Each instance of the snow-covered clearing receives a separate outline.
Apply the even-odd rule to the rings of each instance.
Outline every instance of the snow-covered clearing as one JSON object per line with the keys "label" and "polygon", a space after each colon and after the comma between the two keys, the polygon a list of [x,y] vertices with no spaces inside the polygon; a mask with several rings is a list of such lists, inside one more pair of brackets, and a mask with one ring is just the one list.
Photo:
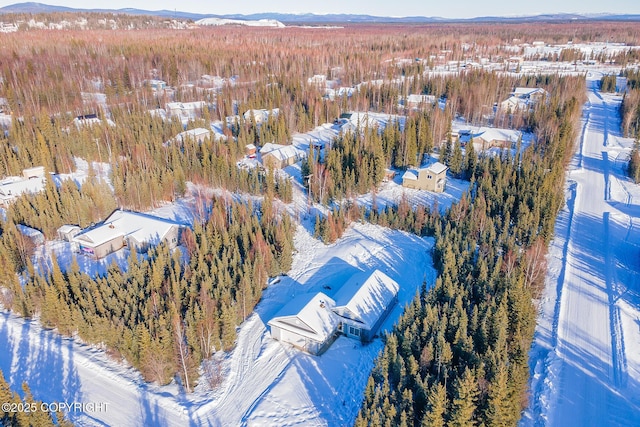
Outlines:
{"label": "snow-covered clearing", "polygon": [[587,82],[590,88],[584,109],[582,134],[567,177],[567,203],[558,220],[548,259],[549,266],[530,363],[532,369],[530,406],[523,415],[522,426],[626,426],[640,425],[640,188],[624,176],[624,167],[632,141],[621,137],[619,111],[621,97],[598,93],[597,88],[601,74],[593,73]]}
{"label": "snow-covered clearing", "polygon": [[400,284],[399,302],[382,327],[387,331],[401,314],[404,305],[413,298],[422,282],[433,283],[435,276],[430,254],[433,241],[405,233],[367,224],[354,224],[337,243],[327,246],[312,237],[304,226],[299,226],[295,239],[297,252],[291,272],[268,287],[255,311],[240,328],[236,348],[222,360],[222,368],[225,378],[221,386],[211,392],[203,381],[192,395],[184,395],[175,384],[163,387],[144,383],[136,371],[110,359],[104,352],[42,329],[38,323],[0,312],[0,342],[6,343],[6,351],[0,352],[0,368],[16,390],[23,381],[28,381],[36,398],[46,402],[59,401],[106,404],[106,410],[71,412],[70,419],[82,425],[349,425],[355,420],[369,373],[382,344],[380,338],[367,345],[341,336],[323,356],[311,356],[270,338],[266,324],[289,299],[301,293],[322,291],[332,297],[351,275],[360,270],[380,269]]}

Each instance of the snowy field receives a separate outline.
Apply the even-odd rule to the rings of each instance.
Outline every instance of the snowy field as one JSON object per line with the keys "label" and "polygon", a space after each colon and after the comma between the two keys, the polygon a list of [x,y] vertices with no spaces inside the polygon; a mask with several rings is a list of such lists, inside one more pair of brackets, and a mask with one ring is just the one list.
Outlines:
{"label": "snowy field", "polygon": [[601,75],[594,73],[588,77],[588,99],[583,111],[582,134],[567,177],[566,206],[559,216],[548,259],[549,266],[530,363],[532,372],[530,406],[523,415],[521,426],[640,426],[640,188],[624,176],[624,168],[633,140],[621,138],[619,110],[622,97],[600,93],[596,90]]}
{"label": "snowy field", "polygon": [[292,270],[267,288],[255,311],[240,328],[236,348],[222,359],[223,384],[211,391],[203,381],[192,395],[184,395],[175,384],[163,387],[145,383],[135,370],[111,359],[102,351],[59,336],[36,323],[0,311],[0,342],[7,343],[0,355],[0,368],[9,382],[15,386],[27,380],[36,399],[49,403],[57,401],[100,404],[100,410],[71,411],[70,419],[80,425],[95,426],[152,425],[157,426],[209,425],[214,426],[259,425],[349,425],[354,422],[369,373],[382,344],[380,338],[367,345],[342,336],[320,357],[308,355],[270,338],[266,324],[287,301],[301,293],[322,291],[332,297],[351,275],[360,270],[380,269],[400,284],[399,302],[382,327],[387,331],[401,314],[403,306],[413,298],[422,282],[433,283],[435,276],[430,253],[434,241],[368,224],[354,224],[337,243],[327,246],[312,237],[302,225],[295,236],[296,253]]}

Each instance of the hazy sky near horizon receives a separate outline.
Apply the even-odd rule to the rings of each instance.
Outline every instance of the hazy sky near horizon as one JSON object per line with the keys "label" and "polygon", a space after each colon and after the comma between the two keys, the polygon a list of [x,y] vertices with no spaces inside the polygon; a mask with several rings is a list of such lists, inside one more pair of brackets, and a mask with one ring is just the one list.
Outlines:
{"label": "hazy sky near horizon", "polygon": [[[336,13],[365,14],[379,16],[433,16],[449,18],[465,18],[481,16],[499,16],[532,15],[547,13],[609,13],[640,14],[640,0],[613,0],[606,2],[599,0],[542,0],[505,2],[501,0],[455,0],[451,1],[419,0],[323,0],[315,1],[293,0],[244,0],[240,2],[207,0],[126,0],[40,0],[41,3],[85,9],[93,8],[108,9],[134,8],[154,11],[163,9],[206,14],[245,14],[265,12],[329,14]],[[21,1],[0,1],[0,7],[17,3]]]}

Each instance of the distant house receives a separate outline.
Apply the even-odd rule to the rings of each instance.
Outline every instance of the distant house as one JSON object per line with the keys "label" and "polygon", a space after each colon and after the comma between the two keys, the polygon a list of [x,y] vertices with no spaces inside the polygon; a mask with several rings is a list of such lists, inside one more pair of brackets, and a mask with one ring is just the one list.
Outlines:
{"label": "distant house", "polygon": [[406,107],[411,108],[417,108],[421,106],[432,105],[436,104],[436,97],[432,95],[416,94],[409,94],[406,99]]}
{"label": "distant house", "polygon": [[40,178],[44,178],[45,176],[45,170],[44,166],[39,166],[35,167],[29,168],[23,170],[23,177],[26,179]]}
{"label": "distant house", "polygon": [[260,125],[267,122],[270,117],[278,117],[279,113],[279,108],[275,108],[270,110],[264,109],[255,109],[246,111],[243,115],[244,120],[247,122],[251,121],[252,117],[256,124],[256,125]]}
{"label": "distant house", "polygon": [[151,79],[145,82],[153,91],[162,91],[167,87],[167,83],[165,81],[156,79]]}
{"label": "distant house", "polygon": [[327,76],[325,75],[315,75],[309,78],[308,79],[308,83],[309,85],[313,85],[319,87],[324,87],[326,84],[327,80]]}
{"label": "distant house", "polygon": [[58,239],[64,241],[71,242],[76,235],[81,232],[81,227],[74,225],[64,225],[57,229],[57,235]]}
{"label": "distant house", "polygon": [[435,162],[427,167],[416,169],[418,170],[407,170],[402,177],[402,185],[407,188],[425,190],[436,192],[444,192],[446,181],[446,172],[449,168],[440,162]]}
{"label": "distant house", "polygon": [[211,130],[203,128],[197,128],[184,131],[175,136],[167,145],[169,145],[171,142],[180,144],[184,144],[185,141],[194,141],[200,144],[204,142],[206,138],[211,138],[212,134]]}
{"label": "distant house", "polygon": [[184,126],[191,120],[194,120],[201,116],[202,110],[206,107],[206,103],[203,101],[197,101],[193,102],[170,102],[166,104],[165,108],[168,119],[175,118],[179,119]]}
{"label": "distant house", "polygon": [[253,144],[247,144],[245,147],[245,153],[247,157],[255,157],[256,155],[257,150],[255,145]]}
{"label": "distant house", "polygon": [[271,338],[290,344],[311,354],[318,355],[325,351],[331,344],[336,337],[336,333],[339,321],[337,317],[332,310],[335,305],[335,301],[322,292],[315,294],[304,294],[294,298],[281,309],[268,323],[271,329]]}
{"label": "distant house", "polygon": [[276,169],[280,169],[298,162],[304,156],[304,152],[303,152],[292,145],[283,145],[270,143],[266,143],[260,150],[261,160],[264,166]]}
{"label": "distant house", "polygon": [[475,149],[480,151],[495,147],[498,148],[510,148],[522,137],[522,133],[516,130],[484,127],[479,127],[477,128],[466,129],[458,131],[458,139],[462,146],[464,146],[471,141],[473,141]]}
{"label": "distant house", "polygon": [[545,100],[549,95],[547,91],[541,88],[536,88],[516,87],[508,99],[500,103],[500,109],[506,112],[527,111],[534,107],[538,103]]}
{"label": "distant house", "polygon": [[393,180],[395,177],[396,173],[394,170],[390,169],[385,169],[385,174],[383,180],[385,182],[393,181]]}
{"label": "distant house", "polygon": [[116,210],[102,223],[97,226],[83,231],[71,239],[77,244],[80,252],[96,259],[100,259],[126,246],[130,249],[141,253],[163,242],[172,248],[177,246],[183,226],[179,224],[169,220],[142,213],[119,210]]}
{"label": "distant house", "polygon": [[0,206],[7,206],[17,198],[25,194],[33,194],[38,193],[44,190],[46,183],[46,179],[43,167],[36,167],[23,170],[23,178],[14,177],[0,182]]}
{"label": "distant house", "polygon": [[[87,114],[85,115],[77,116],[74,120],[75,126],[79,129],[83,127],[90,127],[104,122],[95,114]],[[115,126],[114,122],[108,119],[105,122],[111,126]]]}
{"label": "distant house", "polygon": [[372,340],[383,322],[396,303],[399,289],[399,284],[378,269],[371,273],[359,273],[350,278],[340,289],[335,296],[335,306],[332,310],[339,318],[338,330],[347,336],[359,339],[366,342]]}

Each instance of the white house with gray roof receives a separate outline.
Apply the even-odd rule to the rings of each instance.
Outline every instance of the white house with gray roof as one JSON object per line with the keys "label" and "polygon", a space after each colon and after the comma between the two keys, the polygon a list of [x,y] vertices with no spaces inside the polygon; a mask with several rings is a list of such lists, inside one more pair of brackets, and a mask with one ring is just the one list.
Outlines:
{"label": "white house with gray roof", "polygon": [[178,245],[182,225],[170,220],[142,213],[120,210],[116,210],[102,223],[94,227],[85,230],[72,237],[72,242],[76,244],[81,253],[96,259],[100,259],[124,247],[140,252],[144,252],[150,248],[163,242],[172,249]]}

